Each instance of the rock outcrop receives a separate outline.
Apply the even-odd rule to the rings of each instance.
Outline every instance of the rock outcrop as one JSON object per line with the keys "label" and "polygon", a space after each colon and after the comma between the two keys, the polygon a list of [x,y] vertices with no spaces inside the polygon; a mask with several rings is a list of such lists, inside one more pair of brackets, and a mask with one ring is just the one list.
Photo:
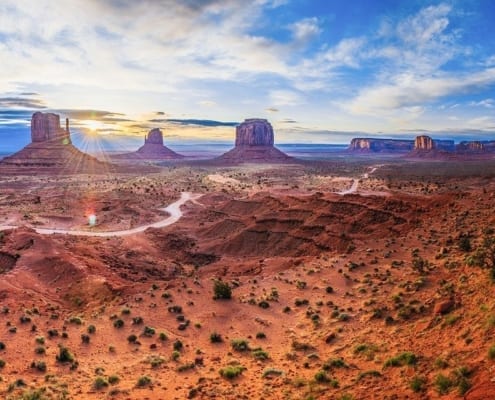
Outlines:
{"label": "rock outcrop", "polygon": [[164,145],[163,134],[161,130],[157,128],[154,128],[145,136],[144,145],[134,152],[116,155],[111,157],[118,160],[161,160],[180,159],[185,157],[177,153]]}
{"label": "rock outcrop", "polygon": [[485,148],[485,144],[480,141],[463,141],[458,144],[456,148],[458,152],[465,153],[479,153],[484,152]]}
{"label": "rock outcrop", "polygon": [[435,147],[433,139],[428,136],[422,135],[416,137],[414,143],[414,151],[418,152],[419,151],[430,151],[434,149]]}
{"label": "rock outcrop", "polygon": [[45,113],[37,112],[33,114],[31,121],[31,140],[33,143],[38,142],[43,142],[59,140],[70,144],[69,121],[67,117],[66,122],[66,128],[62,129],[60,125],[60,119],[59,115],[52,113]]}
{"label": "rock outcrop", "polygon": [[406,153],[412,150],[414,146],[414,142],[410,140],[384,139],[368,138],[353,138],[347,151],[369,153],[367,152],[378,153]]}
{"label": "rock outcrop", "polygon": [[31,171],[53,173],[103,173],[113,169],[112,165],[98,160],[91,156],[78,150],[71,142],[68,119],[66,119],[66,125],[65,129],[61,128],[59,115],[51,113],[45,113],[37,112],[33,114],[31,121],[31,143],[18,152],[10,156],[3,158],[0,162],[0,171],[3,173],[31,173]]}
{"label": "rock outcrop", "polygon": [[236,127],[236,137],[235,146],[274,146],[274,133],[271,124],[265,119],[246,119],[245,121]]}
{"label": "rock outcrop", "polygon": [[247,119],[236,128],[236,134],[235,147],[216,159],[221,161],[237,163],[244,162],[287,162],[293,159],[281,151],[274,146],[274,134],[272,125],[265,119],[252,118],[254,119]]}

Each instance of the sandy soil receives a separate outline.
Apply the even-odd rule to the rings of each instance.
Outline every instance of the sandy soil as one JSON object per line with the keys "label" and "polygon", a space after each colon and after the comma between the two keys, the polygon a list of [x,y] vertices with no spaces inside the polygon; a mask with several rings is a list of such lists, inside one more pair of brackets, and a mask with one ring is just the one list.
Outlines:
{"label": "sandy soil", "polygon": [[[0,177],[0,223],[24,226],[0,232],[0,305],[1,377],[0,388],[3,398],[92,399],[403,399],[495,399],[494,286],[489,255],[494,223],[495,184],[486,167],[468,175],[453,163],[441,176],[422,164],[383,165],[375,171],[376,161],[352,163],[287,166],[207,167],[169,166],[149,175],[115,174],[107,176],[27,177]],[[100,216],[97,230],[128,230],[166,220],[170,215],[157,209],[180,199],[182,191],[203,194],[199,202],[184,200],[174,223],[119,237],[88,237],[59,234],[41,235],[34,228],[48,227],[55,220],[68,229],[83,229],[89,210]],[[232,299],[214,299],[214,282],[220,279],[232,289]],[[359,182],[355,192],[339,196],[352,182]],[[59,359],[61,348],[67,348],[72,356]],[[230,179],[221,183],[210,178],[213,174]],[[475,265],[485,253],[483,268]]]}

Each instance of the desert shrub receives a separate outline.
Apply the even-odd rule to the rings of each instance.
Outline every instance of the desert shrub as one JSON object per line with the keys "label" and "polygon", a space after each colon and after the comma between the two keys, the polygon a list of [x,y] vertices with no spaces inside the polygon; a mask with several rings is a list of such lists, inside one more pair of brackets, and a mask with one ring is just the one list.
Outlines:
{"label": "desert shrub", "polygon": [[90,334],[94,334],[96,331],[96,327],[93,325],[89,325],[87,329],[87,332]]}
{"label": "desert shrub", "polygon": [[41,336],[40,337],[36,337],[35,340],[36,343],[39,344],[43,345],[45,342],[45,338]]}
{"label": "desert shrub", "polygon": [[326,383],[330,381],[330,379],[329,377],[324,370],[319,370],[321,371],[316,372],[314,376],[315,381],[321,383]]}
{"label": "desert shrub", "polygon": [[272,368],[268,368],[264,370],[262,374],[262,377],[265,378],[273,376],[280,376],[284,374],[284,371],[278,369]]}
{"label": "desert shrub", "polygon": [[183,348],[183,344],[180,340],[176,340],[173,344],[173,348],[175,351],[179,351]]}
{"label": "desert shrub", "polygon": [[219,333],[215,332],[214,332],[210,334],[210,342],[213,343],[221,343],[223,341],[222,337]]}
{"label": "desert shrub", "polygon": [[394,367],[408,365],[412,365],[416,364],[417,360],[417,356],[414,353],[410,352],[404,352],[394,357],[390,358],[385,362],[384,367]]}
{"label": "desert shrub", "polygon": [[2,359],[0,359],[0,368],[4,368],[6,364],[6,362]]}
{"label": "desert shrub", "polygon": [[488,355],[489,359],[494,360],[495,358],[495,345],[492,345],[488,350]]}
{"label": "desert shrub", "polygon": [[80,317],[76,316],[73,316],[69,318],[69,322],[73,324],[80,325],[82,324],[82,319]]}
{"label": "desert shrub", "polygon": [[90,340],[90,336],[86,334],[81,334],[81,339],[83,343],[88,344],[89,344]]}
{"label": "desert shrub", "polygon": [[187,364],[183,364],[177,367],[177,371],[179,372],[182,372],[196,368],[194,363],[185,363]]}
{"label": "desert shrub", "polygon": [[63,363],[74,362],[75,360],[74,356],[67,347],[63,346],[64,345],[59,345],[59,353],[60,354],[56,355],[56,360],[61,363]]}
{"label": "desert shrub", "polygon": [[155,329],[151,327],[147,326],[146,325],[143,331],[143,335],[149,337],[153,336],[155,333]]}
{"label": "desert shrub", "polygon": [[256,339],[264,339],[266,338],[266,334],[263,332],[258,332],[256,335]]}
{"label": "desert shrub", "polygon": [[463,235],[459,238],[458,243],[458,247],[461,251],[466,252],[470,252],[472,249],[470,238],[467,236]]}
{"label": "desert shrub", "polygon": [[254,349],[252,352],[253,357],[259,360],[266,360],[269,358],[269,354],[265,351],[260,348],[258,349]]}
{"label": "desert shrub", "polygon": [[171,358],[173,361],[177,361],[180,357],[180,352],[176,350],[175,349],[172,353]]}
{"label": "desert shrub", "polygon": [[153,368],[157,368],[162,365],[165,361],[162,357],[154,355],[148,357],[147,361],[151,366]]}
{"label": "desert shrub", "polygon": [[137,336],[134,334],[132,334],[127,337],[127,341],[130,343],[136,343],[137,340]]}
{"label": "desert shrub", "polygon": [[131,310],[128,308],[126,307],[122,309],[121,312],[122,315],[127,315],[131,314]]}
{"label": "desert shrub", "polygon": [[448,393],[453,385],[453,384],[452,380],[448,377],[442,374],[438,374],[435,379],[434,383],[437,390],[440,394],[444,394]]}
{"label": "desert shrub", "polygon": [[237,351],[242,352],[250,350],[250,348],[247,340],[243,339],[233,339],[231,343],[233,349]]}
{"label": "desert shrub", "polygon": [[94,380],[93,384],[93,388],[97,390],[100,390],[109,386],[109,382],[103,377],[99,376]]}
{"label": "desert shrub", "polygon": [[167,333],[161,332],[160,331],[159,338],[161,341],[165,341],[169,339],[168,338],[166,334]]}
{"label": "desert shrub", "polygon": [[120,377],[117,375],[110,375],[108,378],[108,382],[113,385],[119,383],[120,381]]}
{"label": "desert shrub", "polygon": [[323,364],[322,369],[326,370],[330,370],[336,368],[348,368],[348,366],[343,359],[344,358],[333,358],[335,359],[330,359],[326,362]]}
{"label": "desert shrub", "polygon": [[124,325],[124,321],[121,319],[116,319],[113,324],[114,327],[120,329],[118,328],[122,328]]}
{"label": "desert shrub", "polygon": [[261,308],[266,309],[270,307],[270,305],[267,301],[263,300],[259,302],[258,305]]}
{"label": "desert shrub", "polygon": [[0,340],[0,350],[4,350],[6,347],[4,343],[5,342],[1,342]]}
{"label": "desert shrub", "polygon": [[39,346],[35,348],[35,353],[38,354],[45,354],[46,352],[46,351],[45,347],[41,346]]}
{"label": "desert shrub", "polygon": [[242,374],[242,373],[246,368],[241,365],[233,365],[220,369],[219,374],[223,377],[229,379],[233,379]]}
{"label": "desert shrub", "polygon": [[232,290],[229,284],[220,280],[216,280],[215,279],[213,288],[214,296],[213,298],[216,300],[219,299],[231,299],[232,295]]}
{"label": "desert shrub", "polygon": [[144,322],[142,317],[138,316],[133,318],[132,319],[132,323],[135,325],[139,325],[143,323]]}
{"label": "desert shrub", "polygon": [[150,377],[146,376],[142,376],[138,378],[137,385],[139,387],[145,387],[151,385],[152,381]]}
{"label": "desert shrub", "polygon": [[379,371],[373,370],[369,370],[361,372],[358,374],[357,381],[359,381],[367,377],[381,377],[382,375]]}
{"label": "desert shrub", "polygon": [[416,393],[424,391],[426,389],[425,384],[426,386],[426,379],[425,377],[416,375],[412,379],[409,384],[410,388]]}

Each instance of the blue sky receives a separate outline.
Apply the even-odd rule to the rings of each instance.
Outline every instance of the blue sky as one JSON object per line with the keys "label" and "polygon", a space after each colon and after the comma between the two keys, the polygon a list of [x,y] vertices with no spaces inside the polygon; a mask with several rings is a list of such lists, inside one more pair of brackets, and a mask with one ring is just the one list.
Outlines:
{"label": "blue sky", "polygon": [[33,111],[54,111],[71,118],[74,131],[85,140],[103,139],[115,148],[132,146],[140,141],[147,129],[162,127],[166,142],[233,141],[235,129],[230,124],[252,116],[268,118],[276,128],[276,142],[345,143],[355,136],[413,137],[418,134],[465,139],[495,139],[495,4],[492,0],[461,0],[439,1],[413,0],[328,0],[186,0],[182,1],[70,0],[59,2],[48,0],[3,0],[0,5],[0,150],[21,147],[29,141],[29,117]]}

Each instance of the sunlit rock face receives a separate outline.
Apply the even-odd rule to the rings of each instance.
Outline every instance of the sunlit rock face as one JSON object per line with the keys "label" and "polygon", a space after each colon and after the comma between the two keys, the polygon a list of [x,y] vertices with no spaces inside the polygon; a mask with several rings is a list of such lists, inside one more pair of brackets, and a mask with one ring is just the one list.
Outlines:
{"label": "sunlit rock face", "polygon": [[254,162],[268,163],[273,162],[287,162],[293,159],[281,151],[274,146],[274,133],[272,125],[265,119],[253,118],[247,119],[236,128],[236,132],[235,147],[218,158],[217,160],[231,163]]}
{"label": "sunlit rock face", "polygon": [[163,135],[162,131],[158,128],[153,128],[155,129],[150,130],[146,137],[145,138],[145,144],[153,144],[162,145],[162,147],[164,143],[163,140]]}
{"label": "sunlit rock face", "polygon": [[274,134],[272,126],[266,119],[259,119],[247,119],[236,128],[236,137],[235,146],[274,146]]}
{"label": "sunlit rock face", "polygon": [[428,151],[432,150],[436,147],[432,138],[428,136],[423,135],[421,136],[417,136],[415,139],[414,146],[414,150],[417,151]]}
{"label": "sunlit rock face", "polygon": [[42,142],[56,140],[64,140],[68,143],[70,143],[70,135],[68,127],[68,120],[66,120],[66,129],[61,128],[60,123],[60,116],[53,113],[45,113],[37,112],[33,114],[31,121],[31,140],[33,143],[38,142]]}
{"label": "sunlit rock face", "polygon": [[25,173],[38,173],[42,172],[51,173],[93,173],[108,172],[113,168],[110,164],[102,162],[78,149],[71,143],[68,118],[66,124],[65,129],[60,126],[60,118],[58,114],[37,112],[32,115],[31,124],[31,143],[19,151],[12,155],[4,158],[0,161],[0,171],[3,173],[17,173],[22,170]]}

